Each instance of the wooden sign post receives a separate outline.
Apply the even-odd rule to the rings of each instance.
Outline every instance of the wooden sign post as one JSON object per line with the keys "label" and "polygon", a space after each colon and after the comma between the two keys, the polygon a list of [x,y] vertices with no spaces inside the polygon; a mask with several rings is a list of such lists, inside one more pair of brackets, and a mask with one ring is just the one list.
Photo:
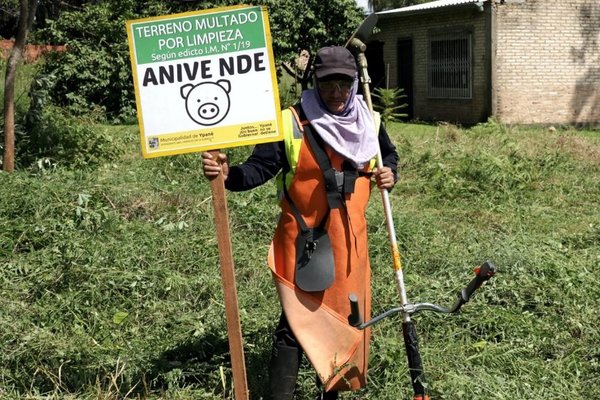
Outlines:
{"label": "wooden sign post", "polygon": [[[281,118],[276,71],[266,6],[233,6],[200,11],[127,21],[127,30],[136,99],[142,156],[148,158],[257,144],[283,140]],[[235,396],[236,400],[247,400],[249,396],[247,384],[231,243],[229,231],[227,204],[223,178],[221,174],[211,181],[214,215],[219,250]]]}
{"label": "wooden sign post", "polygon": [[[234,385],[235,400],[248,399],[249,395],[247,384],[241,329],[238,308],[238,301],[235,278],[232,248],[228,220],[229,216],[227,206],[223,175],[219,175],[211,180],[212,198],[220,260],[222,283],[224,295],[227,327]],[[219,151],[212,151],[213,159],[218,159]]]}

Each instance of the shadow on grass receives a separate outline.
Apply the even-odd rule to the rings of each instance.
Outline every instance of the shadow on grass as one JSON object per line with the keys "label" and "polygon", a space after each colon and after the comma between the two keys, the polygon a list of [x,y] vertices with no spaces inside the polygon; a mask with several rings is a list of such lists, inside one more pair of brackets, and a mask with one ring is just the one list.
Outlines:
{"label": "shadow on grass", "polygon": [[[222,398],[233,398],[233,381],[228,339],[225,333],[221,334],[209,333],[164,352],[155,360],[147,378],[152,383],[149,389],[153,392],[186,387],[199,387]],[[264,335],[271,336],[262,330],[244,337],[246,376],[249,390],[252,398],[260,399],[266,396],[268,373],[268,366],[271,350],[271,345],[248,346],[249,343],[264,343]]]}

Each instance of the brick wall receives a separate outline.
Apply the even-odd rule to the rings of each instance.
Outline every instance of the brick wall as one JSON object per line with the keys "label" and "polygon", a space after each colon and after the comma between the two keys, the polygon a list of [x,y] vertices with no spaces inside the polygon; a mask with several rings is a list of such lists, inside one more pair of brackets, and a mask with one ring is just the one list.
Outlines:
{"label": "brick wall", "polygon": [[528,0],[497,5],[496,44],[496,60],[495,113],[502,121],[512,123],[535,123],[600,124],[600,0]]}
{"label": "brick wall", "polygon": [[[421,14],[394,16],[381,15],[377,26],[381,30],[371,38],[383,42],[384,61],[389,67],[389,80],[391,88],[396,86],[397,72],[396,46],[399,39],[412,39],[414,59],[414,116],[424,120],[446,120],[452,122],[472,123],[486,120],[489,115],[494,115],[504,122],[534,124],[583,124],[600,125],[600,0],[486,0],[484,13],[472,7],[457,8],[443,8]],[[469,28],[473,34],[473,96],[471,100],[441,100],[427,98],[427,70],[428,38],[432,32],[456,29]]]}
{"label": "brick wall", "polygon": [[[26,62],[33,62],[47,53],[53,51],[66,51],[66,46],[62,45],[60,46],[44,45],[26,44],[23,56]],[[0,40],[0,58],[4,59],[8,59],[14,45],[14,40]]]}
{"label": "brick wall", "polygon": [[[397,86],[397,70],[396,47],[399,39],[412,39],[414,63],[413,68],[414,116],[423,120],[442,120],[470,124],[486,120],[489,112],[489,71],[486,60],[486,21],[485,12],[481,12],[473,7],[449,12],[445,11],[397,18],[380,18],[378,25],[380,32],[372,36],[370,40],[378,40],[384,42],[384,63],[389,66],[389,80],[391,88]],[[430,33],[437,33],[452,30],[467,30],[472,32],[473,56],[472,69],[473,73],[472,94],[472,99],[467,100],[447,99],[430,99],[427,95],[427,62]]]}

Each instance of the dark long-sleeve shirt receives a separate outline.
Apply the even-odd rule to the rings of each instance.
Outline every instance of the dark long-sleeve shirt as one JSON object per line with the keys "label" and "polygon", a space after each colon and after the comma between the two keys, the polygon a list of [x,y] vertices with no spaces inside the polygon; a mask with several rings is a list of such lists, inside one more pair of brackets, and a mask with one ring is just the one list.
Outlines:
{"label": "dark long-sleeve shirt", "polygon": [[[229,190],[234,191],[245,191],[259,186],[265,183],[272,178],[282,169],[289,169],[288,162],[285,153],[284,141],[280,141],[256,145],[252,153],[245,162],[237,166],[230,167],[228,178],[225,183],[225,187]],[[383,125],[380,128],[378,138],[382,156],[383,165],[392,169],[395,179],[397,175],[398,154]]]}

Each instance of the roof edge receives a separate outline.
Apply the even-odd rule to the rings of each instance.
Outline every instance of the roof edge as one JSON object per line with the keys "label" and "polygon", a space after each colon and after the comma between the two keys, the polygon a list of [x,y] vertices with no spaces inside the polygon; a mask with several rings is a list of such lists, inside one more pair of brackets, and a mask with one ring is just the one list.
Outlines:
{"label": "roof edge", "polygon": [[[470,8],[477,8],[481,13],[484,9],[484,4],[490,0],[481,0],[465,3],[451,4],[441,5],[437,7],[421,8],[413,8],[416,6],[412,6],[389,10],[381,11],[376,13],[379,18],[385,19],[393,17],[400,17],[442,12],[449,9]],[[426,5],[430,3],[422,3]]]}

